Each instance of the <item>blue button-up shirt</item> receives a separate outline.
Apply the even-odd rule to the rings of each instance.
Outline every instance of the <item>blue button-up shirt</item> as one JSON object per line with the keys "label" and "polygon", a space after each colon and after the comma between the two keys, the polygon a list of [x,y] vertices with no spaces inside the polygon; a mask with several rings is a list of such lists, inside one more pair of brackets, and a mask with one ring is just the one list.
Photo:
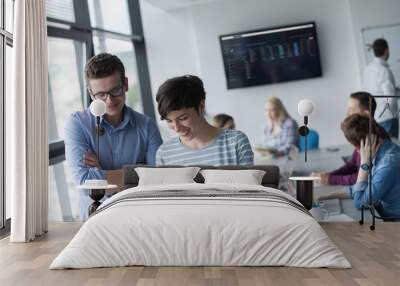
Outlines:
{"label": "blue button-up shirt", "polygon": [[[373,167],[371,172],[372,176],[371,180],[372,182],[372,198],[373,202],[380,202],[383,207],[385,217],[400,217],[400,146],[386,139],[380,147],[373,161]],[[357,183],[348,189],[350,194],[353,197],[355,206],[360,209],[362,205],[368,205],[369,199],[369,192],[368,181]]]}
{"label": "blue button-up shirt", "polygon": [[[93,154],[97,154],[96,135],[95,129],[96,123],[96,118],[91,114],[89,108],[81,112],[76,112],[71,115],[65,126],[65,151],[67,163],[72,173],[74,180],[77,185],[83,184],[86,179],[106,179],[106,171],[121,169],[124,165],[131,164],[142,164],[155,165],[155,157],[157,149],[162,143],[161,135],[155,122],[148,117],[133,110],[129,107],[125,106],[123,120],[116,128],[103,119],[100,125],[106,131],[100,137],[100,163],[102,170],[95,167],[87,167],[82,160],[84,155],[89,149]],[[91,201],[85,193],[85,198],[81,198],[81,219],[87,218],[87,208]]]}

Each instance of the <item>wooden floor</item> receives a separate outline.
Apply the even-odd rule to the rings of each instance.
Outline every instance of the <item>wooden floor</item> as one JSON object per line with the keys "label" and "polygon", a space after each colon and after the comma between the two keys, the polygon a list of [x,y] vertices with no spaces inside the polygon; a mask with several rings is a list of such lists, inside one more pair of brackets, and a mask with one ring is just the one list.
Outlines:
{"label": "wooden floor", "polygon": [[323,224],[323,228],[342,251],[352,264],[353,268],[349,270],[329,269],[311,269],[280,267],[132,267],[77,270],[48,270],[49,265],[54,258],[59,253],[80,227],[79,223],[67,223],[51,224],[49,233],[36,241],[26,244],[10,244],[7,238],[0,241],[0,286],[13,285],[66,285],[70,286],[79,285],[138,285],[142,286],[159,285],[175,286],[184,285],[225,285],[229,286],[240,285],[332,285],[400,285],[400,223],[385,223],[379,222],[374,232],[369,230],[368,225],[360,226],[356,223],[331,223]]}

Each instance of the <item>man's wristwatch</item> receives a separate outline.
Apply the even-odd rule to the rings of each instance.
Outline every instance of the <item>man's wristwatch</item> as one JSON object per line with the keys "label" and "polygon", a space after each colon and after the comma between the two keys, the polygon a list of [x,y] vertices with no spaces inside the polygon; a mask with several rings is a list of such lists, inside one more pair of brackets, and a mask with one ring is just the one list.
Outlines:
{"label": "man's wristwatch", "polygon": [[369,164],[363,163],[365,164],[361,164],[360,167],[363,171],[368,172],[370,171],[370,167]]}

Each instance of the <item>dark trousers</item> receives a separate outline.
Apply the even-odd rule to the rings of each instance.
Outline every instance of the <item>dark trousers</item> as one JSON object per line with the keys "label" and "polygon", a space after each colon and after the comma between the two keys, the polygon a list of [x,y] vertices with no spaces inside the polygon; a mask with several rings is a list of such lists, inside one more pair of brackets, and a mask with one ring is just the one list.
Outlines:
{"label": "dark trousers", "polygon": [[381,203],[379,202],[375,202],[374,204],[374,208],[376,212],[377,212],[379,216],[383,218],[383,221],[388,222],[398,222],[400,221],[400,217],[398,218],[385,218],[384,211],[384,209]]}

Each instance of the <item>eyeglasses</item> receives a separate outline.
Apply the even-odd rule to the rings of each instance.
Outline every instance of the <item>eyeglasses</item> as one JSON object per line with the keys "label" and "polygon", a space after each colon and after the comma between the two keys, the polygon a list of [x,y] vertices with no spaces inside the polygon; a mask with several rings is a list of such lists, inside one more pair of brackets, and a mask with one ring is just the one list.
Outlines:
{"label": "eyeglasses", "polygon": [[108,96],[115,98],[119,97],[123,95],[123,88],[122,84],[119,85],[113,88],[107,92],[99,92],[95,94],[92,94],[90,90],[90,92],[92,96],[96,99],[99,99],[104,101],[107,100]]}

